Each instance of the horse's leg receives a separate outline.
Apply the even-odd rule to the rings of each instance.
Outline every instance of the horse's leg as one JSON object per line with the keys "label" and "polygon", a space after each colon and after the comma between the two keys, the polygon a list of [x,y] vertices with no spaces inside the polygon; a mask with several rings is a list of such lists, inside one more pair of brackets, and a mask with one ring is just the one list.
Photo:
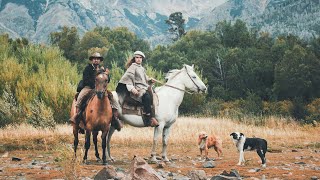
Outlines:
{"label": "horse's leg", "polygon": [[103,131],[102,132],[101,138],[102,140],[102,145],[103,155],[102,159],[103,161],[103,165],[106,165],[107,164],[106,155],[106,136],[108,135],[108,131],[110,130],[107,129]]}
{"label": "horse's leg", "polygon": [[97,159],[97,161],[100,161],[101,159],[99,155],[97,143],[97,137],[99,132],[97,131],[93,131],[92,133],[93,137],[93,140],[95,148],[95,155]]}
{"label": "horse's leg", "polygon": [[108,161],[112,161],[113,163],[114,159],[111,157],[110,148],[110,144],[111,138],[114,132],[115,132],[115,128],[111,126],[110,127],[107,137],[107,159]]}
{"label": "horse's leg", "polygon": [[167,148],[169,135],[171,127],[170,125],[169,127],[165,127],[163,130],[162,139],[162,155],[163,161],[168,162],[169,162],[169,160],[167,156]]}
{"label": "horse's leg", "polygon": [[83,162],[86,163],[87,163],[87,157],[88,151],[90,147],[90,143],[91,131],[90,130],[86,130],[85,135],[85,153],[83,158]]}
{"label": "horse's leg", "polygon": [[76,158],[76,154],[78,143],[79,143],[78,134],[78,129],[76,125],[73,125],[73,129],[74,141],[74,155]]}
{"label": "horse's leg", "polygon": [[164,125],[165,124],[160,124],[159,126],[154,128],[153,144],[152,147],[151,157],[150,161],[153,162],[157,162],[156,156],[156,152],[157,142],[160,132],[161,131],[163,131]]}

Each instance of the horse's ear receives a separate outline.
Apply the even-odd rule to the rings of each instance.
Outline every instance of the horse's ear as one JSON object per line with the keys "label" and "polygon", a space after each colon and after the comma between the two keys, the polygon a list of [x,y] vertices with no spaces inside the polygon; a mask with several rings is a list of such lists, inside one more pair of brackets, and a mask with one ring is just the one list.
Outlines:
{"label": "horse's ear", "polygon": [[194,64],[193,63],[191,67],[192,67],[193,70],[194,68]]}

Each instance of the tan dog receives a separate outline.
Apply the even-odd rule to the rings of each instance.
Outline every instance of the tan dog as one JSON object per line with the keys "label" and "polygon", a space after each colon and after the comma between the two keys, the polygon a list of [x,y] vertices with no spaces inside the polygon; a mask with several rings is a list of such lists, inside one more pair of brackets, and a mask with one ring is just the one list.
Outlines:
{"label": "tan dog", "polygon": [[214,147],[214,148],[218,155],[218,158],[221,159],[222,151],[222,141],[219,137],[214,135],[210,136],[208,136],[206,132],[203,131],[199,133],[198,142],[199,147],[200,151],[201,159],[202,157],[202,151],[205,151],[205,157],[207,161],[208,159],[208,149],[212,147]]}

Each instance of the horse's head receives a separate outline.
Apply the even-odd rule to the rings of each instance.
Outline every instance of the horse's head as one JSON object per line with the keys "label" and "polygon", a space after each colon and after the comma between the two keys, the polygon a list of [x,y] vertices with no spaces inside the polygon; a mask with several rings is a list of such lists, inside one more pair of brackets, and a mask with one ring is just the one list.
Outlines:
{"label": "horse's head", "polygon": [[194,70],[194,66],[184,65],[184,66],[181,70],[185,75],[184,77],[183,75],[183,80],[186,87],[187,88],[192,91],[195,92],[206,92],[207,88],[203,82],[195,72]]}
{"label": "horse's head", "polygon": [[199,77],[194,71],[194,67],[193,66],[185,65],[184,66],[181,70],[177,70],[177,69],[169,71],[169,72],[166,77],[166,80],[170,80],[177,79],[183,83],[186,88],[194,92],[206,92],[207,88],[200,78]]}
{"label": "horse's head", "polygon": [[187,65],[183,65],[185,66],[181,69],[184,69],[187,75],[187,79],[189,79],[185,81],[185,86],[189,89],[195,92],[205,92],[207,91],[207,87],[205,85],[199,77],[195,72],[194,69],[194,65],[191,66]]}
{"label": "horse's head", "polygon": [[109,80],[108,74],[105,73],[105,72],[101,72],[97,74],[95,80],[95,91],[97,95],[98,98],[101,99],[105,96],[105,92],[107,89],[108,80]]}

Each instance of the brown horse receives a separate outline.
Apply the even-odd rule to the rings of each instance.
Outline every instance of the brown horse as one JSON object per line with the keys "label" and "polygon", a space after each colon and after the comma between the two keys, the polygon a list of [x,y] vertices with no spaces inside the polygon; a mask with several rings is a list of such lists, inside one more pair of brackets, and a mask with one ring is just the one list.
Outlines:
{"label": "brown horse", "polygon": [[[88,151],[90,147],[90,140],[91,132],[93,135],[93,140],[95,147],[95,155],[98,160],[101,160],[98,152],[97,143],[97,136],[99,131],[102,131],[101,139],[102,139],[103,160],[103,164],[107,164],[106,157],[106,137],[109,130],[112,117],[112,110],[109,99],[106,92],[107,88],[108,80],[108,75],[105,73],[100,73],[96,75],[95,84],[95,94],[89,101],[85,111],[85,125],[81,120],[80,126],[84,127],[85,131],[85,153],[83,159],[84,162],[87,163],[87,157]],[[76,152],[79,140],[78,141],[78,137],[79,127],[73,123],[74,145],[74,152],[76,157]],[[71,111],[70,115],[72,116],[75,112],[75,100],[72,105]]]}

